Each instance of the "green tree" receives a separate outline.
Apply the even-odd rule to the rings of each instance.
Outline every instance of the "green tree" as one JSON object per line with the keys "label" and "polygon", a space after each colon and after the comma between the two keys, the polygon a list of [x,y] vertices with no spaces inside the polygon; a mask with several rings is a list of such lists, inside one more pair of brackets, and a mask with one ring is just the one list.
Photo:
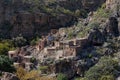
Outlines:
{"label": "green tree", "polygon": [[13,64],[11,60],[6,56],[2,55],[0,55],[0,71],[10,72],[14,72],[15,70],[13,66],[11,65]]}
{"label": "green tree", "polygon": [[111,57],[104,56],[106,57],[102,57],[96,65],[91,68],[86,72],[85,77],[89,79],[90,80],[99,80],[102,76],[107,75],[112,75],[113,77],[117,76],[115,75],[119,73],[117,73],[118,69],[116,68],[120,67],[118,65],[118,61],[114,59]]}
{"label": "green tree", "polygon": [[10,44],[6,42],[4,43],[0,43],[0,55],[7,55],[7,51],[8,52],[10,48]]}
{"label": "green tree", "polygon": [[11,40],[3,40],[1,41],[0,42],[0,55],[7,55],[8,51],[10,50],[14,50],[15,48]]}

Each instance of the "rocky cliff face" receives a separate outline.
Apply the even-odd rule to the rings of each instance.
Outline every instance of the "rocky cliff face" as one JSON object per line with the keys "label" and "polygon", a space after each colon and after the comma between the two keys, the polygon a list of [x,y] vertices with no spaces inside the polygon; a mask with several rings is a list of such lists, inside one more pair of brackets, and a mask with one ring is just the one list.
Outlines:
{"label": "rocky cliff face", "polygon": [[[44,74],[56,73],[54,74],[62,73],[66,75],[69,80],[74,77],[80,76],[81,77],[86,75],[87,70],[96,64],[102,56],[110,56],[112,57],[116,55],[116,53],[120,51],[119,43],[120,43],[119,33],[120,31],[120,7],[117,7],[120,5],[119,0],[106,0],[106,5],[99,9],[98,11],[90,13],[88,18],[80,20],[80,25],[69,28],[64,34],[64,30],[63,30],[59,32],[63,32],[63,35],[67,36],[70,35],[70,38],[73,34],[73,38],[75,38],[77,34],[81,37],[82,34],[85,38],[84,34],[88,34],[88,41],[86,47],[78,51],[80,52],[76,57],[72,57],[62,58],[58,60],[49,58],[46,58],[46,55],[42,57],[45,57],[39,63],[37,62],[40,67],[46,67],[48,68],[42,71],[40,71]],[[0,21],[1,25],[0,26],[0,35],[6,37],[15,37],[19,35],[20,34],[24,36],[25,37],[29,37],[40,34],[40,32],[47,31],[51,29],[56,28],[65,27],[71,25],[76,19],[76,17],[72,14],[66,14],[62,12],[58,13],[57,12],[53,13],[52,12],[51,10],[56,11],[52,9],[56,7],[60,8],[67,13],[72,13],[68,11],[74,11],[82,9],[89,12],[94,10],[104,2],[104,0],[56,0],[58,1],[54,0],[56,2],[50,2],[49,4],[49,0],[44,0],[43,2],[45,6],[41,9],[35,7],[38,4],[33,4],[29,2],[23,2],[20,0],[15,0],[9,3],[9,4],[2,0],[0,3],[0,18],[1,16]],[[41,58],[40,52],[36,50],[38,49],[32,50],[34,49],[30,50],[27,46],[27,49],[24,50],[29,52],[24,54],[29,55],[30,55],[30,52],[32,56],[34,56],[37,60],[39,56],[39,62]],[[34,7],[34,11],[31,11],[31,7]],[[111,11],[109,17],[107,13],[110,11]],[[51,53],[55,53],[56,52],[58,54],[55,49],[55,52],[51,52]],[[42,47],[42,42],[41,44],[39,47]],[[42,55],[44,51],[41,51]],[[22,53],[24,52],[20,51],[18,51]],[[73,32],[69,34],[69,32]],[[79,34],[79,32],[83,32],[81,33]],[[59,39],[58,39],[58,40],[62,41]],[[8,1],[10,0],[5,0]]]}
{"label": "rocky cliff face", "polygon": [[[81,1],[77,0],[57,0],[61,3],[59,3],[60,6],[64,6],[65,8],[73,10],[80,9],[85,9],[89,11],[94,10],[97,8],[99,7],[97,6],[99,6],[104,2],[106,1],[104,0],[97,0],[99,1],[93,0],[79,0]],[[74,7],[73,8],[73,6],[74,6]]]}
{"label": "rocky cliff face", "polygon": [[[113,12],[112,12],[111,17],[109,19],[107,23],[111,25],[108,25],[109,28],[111,28],[111,30],[108,29],[107,30],[111,31],[111,30],[115,30],[115,28],[118,28],[118,31],[113,31],[114,33],[120,34],[117,32],[120,31],[120,7],[119,6],[120,6],[120,0],[108,0],[106,1],[106,9],[112,10]],[[113,26],[113,27],[112,27]],[[117,30],[117,29],[116,30]]]}
{"label": "rocky cliff face", "polygon": [[[58,16],[55,16],[51,15],[51,12],[49,12],[52,9],[48,9],[51,8],[59,7],[59,6],[68,10],[74,11],[78,9],[83,9],[88,11],[96,9],[100,4],[104,2],[104,0],[98,0],[100,1],[92,0],[74,0],[76,1],[68,0],[58,0],[54,2],[48,2],[48,0],[43,1],[44,4],[43,3],[42,8],[43,9],[40,9],[41,4],[39,4],[37,5],[37,2],[33,2],[22,0],[1,0],[0,3],[0,36],[6,38],[15,37],[19,35],[20,34],[24,36],[25,37],[30,37],[34,35],[39,35],[41,31],[45,31],[50,29],[52,28],[56,28],[65,27],[71,25],[76,19],[76,17],[74,15],[61,13],[57,14],[59,13],[54,14]],[[44,10],[45,8],[48,12],[47,12]],[[42,1],[43,0],[40,0],[38,1]],[[44,8],[43,4],[45,6]],[[47,9],[46,7],[47,6],[48,7]],[[36,8],[37,7],[37,10]]]}

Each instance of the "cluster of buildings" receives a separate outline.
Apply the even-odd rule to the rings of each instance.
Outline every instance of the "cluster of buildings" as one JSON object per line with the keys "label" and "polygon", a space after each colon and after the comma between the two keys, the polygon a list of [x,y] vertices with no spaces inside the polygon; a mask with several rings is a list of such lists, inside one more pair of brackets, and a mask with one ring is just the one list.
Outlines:
{"label": "cluster of buildings", "polygon": [[[17,67],[21,66],[27,69],[28,70],[30,70],[35,67],[35,65],[37,62],[37,60],[42,60],[46,58],[50,58],[57,59],[71,57],[77,57],[75,56],[79,55],[80,51],[88,44],[88,39],[86,38],[82,38],[67,40],[60,40],[54,36],[52,35],[54,34],[48,34],[48,36],[44,37],[41,38],[36,45],[37,46],[29,46],[23,47],[19,49],[14,51],[10,51],[8,52],[9,58],[13,59],[14,63],[14,66]],[[36,60],[36,61],[34,60],[35,58]],[[35,55],[37,56],[34,56]]]}
{"label": "cluster of buildings", "polygon": [[80,51],[89,44],[86,43],[88,43],[88,39],[86,38],[79,38],[77,39],[65,40],[61,41],[51,40],[49,42],[48,38],[46,41],[46,39],[42,39],[40,40],[38,45],[36,45],[36,48],[39,52],[40,50],[40,55],[43,54],[43,55],[44,56],[39,58],[44,58],[49,57],[58,59],[61,58],[70,57],[68,56],[74,57],[78,55],[79,55]]}
{"label": "cluster of buildings", "polygon": [[29,47],[23,47],[16,50],[12,51],[10,51],[8,52],[9,58],[13,60],[14,63],[12,64],[16,67],[14,68],[22,67],[29,71],[30,70],[34,68],[34,64],[32,60],[33,60],[33,55],[32,57],[31,52],[27,51],[27,48]]}

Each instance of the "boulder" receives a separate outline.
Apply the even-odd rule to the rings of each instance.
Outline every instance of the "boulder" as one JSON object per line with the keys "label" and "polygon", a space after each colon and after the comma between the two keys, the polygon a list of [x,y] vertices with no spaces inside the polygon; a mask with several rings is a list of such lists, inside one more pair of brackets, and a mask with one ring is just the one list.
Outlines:
{"label": "boulder", "polygon": [[103,44],[105,40],[105,37],[104,36],[99,29],[95,28],[91,30],[88,37],[88,42],[93,45],[98,46]]}
{"label": "boulder", "polygon": [[107,33],[107,35],[108,35],[116,37],[119,36],[118,21],[116,17],[111,17],[107,20],[105,29]]}

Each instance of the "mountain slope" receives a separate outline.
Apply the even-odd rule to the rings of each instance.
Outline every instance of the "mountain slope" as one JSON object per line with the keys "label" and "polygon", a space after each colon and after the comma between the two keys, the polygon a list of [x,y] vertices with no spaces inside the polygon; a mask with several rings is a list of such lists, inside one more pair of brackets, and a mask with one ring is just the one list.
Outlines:
{"label": "mountain slope", "polygon": [[47,31],[54,28],[66,27],[71,25],[75,22],[76,22],[78,17],[86,17],[88,12],[92,10],[94,10],[104,2],[104,0],[98,0],[100,1],[92,0],[87,1],[85,0],[49,0],[13,0],[1,0],[0,3],[0,33],[1,38],[10,38],[15,37],[19,35],[21,35],[25,37],[32,37],[35,35],[40,35],[40,32],[44,30],[45,31]]}

